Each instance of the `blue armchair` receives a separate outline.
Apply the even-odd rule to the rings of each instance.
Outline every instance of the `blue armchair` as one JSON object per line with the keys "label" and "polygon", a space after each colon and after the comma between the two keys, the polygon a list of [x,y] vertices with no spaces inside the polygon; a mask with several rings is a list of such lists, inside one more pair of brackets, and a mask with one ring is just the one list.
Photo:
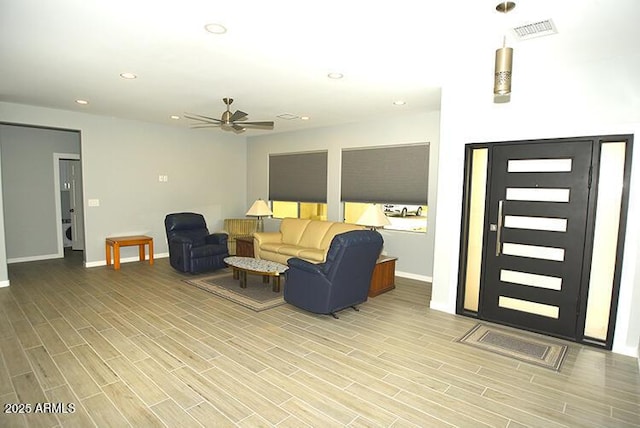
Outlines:
{"label": "blue armchair", "polygon": [[357,230],[336,235],[331,243],[324,263],[314,264],[298,258],[292,258],[288,260],[289,269],[286,273],[286,281],[284,289],[284,300],[293,305],[314,313],[325,314],[330,314],[337,318],[336,312],[348,307],[352,307],[357,310],[356,305],[366,301],[374,268],[383,246],[383,238],[378,232],[369,230]]}
{"label": "blue armchair", "polygon": [[169,247],[170,265],[181,272],[198,273],[227,267],[223,259],[229,256],[227,244],[227,234],[223,233],[209,234],[204,217],[200,214],[186,212],[169,214],[165,218],[165,228]]}

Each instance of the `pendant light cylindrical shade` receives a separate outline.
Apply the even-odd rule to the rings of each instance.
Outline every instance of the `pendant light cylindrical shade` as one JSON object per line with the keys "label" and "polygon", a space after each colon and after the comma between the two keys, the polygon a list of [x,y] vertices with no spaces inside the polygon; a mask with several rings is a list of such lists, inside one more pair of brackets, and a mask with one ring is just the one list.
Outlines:
{"label": "pendant light cylindrical shade", "polygon": [[494,86],[494,95],[507,95],[511,93],[512,62],[513,58],[513,49],[508,47],[503,47],[496,50],[495,63]]}

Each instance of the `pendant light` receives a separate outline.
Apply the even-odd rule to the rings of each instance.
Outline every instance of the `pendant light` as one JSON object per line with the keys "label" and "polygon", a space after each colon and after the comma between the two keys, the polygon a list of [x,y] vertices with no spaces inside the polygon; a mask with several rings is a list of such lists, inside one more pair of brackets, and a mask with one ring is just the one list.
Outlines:
{"label": "pendant light", "polygon": [[[503,46],[496,50],[495,57],[494,88],[494,95],[499,96],[505,96],[511,94],[512,67],[513,55],[513,49],[509,47],[506,47],[506,36],[503,36]],[[506,14],[515,8],[515,3],[506,1],[495,6],[497,11]]]}

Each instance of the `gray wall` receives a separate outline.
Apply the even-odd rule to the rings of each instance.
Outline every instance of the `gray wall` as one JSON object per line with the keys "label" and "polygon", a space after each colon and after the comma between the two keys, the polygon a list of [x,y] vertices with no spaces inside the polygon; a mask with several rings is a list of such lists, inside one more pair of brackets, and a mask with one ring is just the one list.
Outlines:
{"label": "gray wall", "polygon": [[[402,275],[429,280],[432,276],[433,247],[435,232],[436,195],[437,181],[437,163],[439,144],[439,112],[423,112],[403,115],[396,117],[349,124],[328,128],[320,128],[311,130],[250,137],[248,147],[248,202],[259,198],[268,199],[268,157],[270,153],[285,153],[318,150],[328,150],[328,220],[343,221],[342,205],[340,201],[340,180],[341,150],[345,148],[381,146],[425,142],[430,142],[429,203],[427,233],[420,233],[396,231],[382,231],[385,242],[384,249],[387,253],[398,257],[397,270]],[[277,221],[265,222],[265,228],[278,228]]]}
{"label": "gray wall", "polygon": [[58,236],[61,232],[60,226],[56,221],[56,211],[54,185],[54,153],[80,154],[80,136],[78,132],[18,126],[0,125],[0,154],[2,165],[2,190],[4,202],[4,217],[6,253],[7,259],[24,259],[52,256],[58,253]]}
{"label": "gray wall", "polygon": [[[104,239],[108,236],[127,234],[148,234],[154,238],[155,251],[160,257],[168,252],[163,223],[166,213],[178,211],[195,211],[204,214],[211,231],[221,231],[224,218],[243,216],[247,209],[246,184],[246,141],[245,137],[213,130],[194,130],[122,119],[8,103],[0,103],[0,120],[7,123],[29,124],[76,130],[81,133],[85,237],[85,258],[87,266],[103,265],[105,258]],[[137,257],[137,248],[127,247],[122,250],[122,258]],[[88,199],[99,199],[100,206],[88,207]],[[159,182],[158,175],[167,175],[170,179],[165,183]]]}

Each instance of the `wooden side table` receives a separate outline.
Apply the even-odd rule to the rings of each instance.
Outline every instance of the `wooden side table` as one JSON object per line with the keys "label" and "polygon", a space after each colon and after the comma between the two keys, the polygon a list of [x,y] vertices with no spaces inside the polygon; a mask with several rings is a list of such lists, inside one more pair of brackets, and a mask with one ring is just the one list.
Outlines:
{"label": "wooden side table", "polygon": [[253,235],[247,236],[236,237],[236,255],[239,257],[249,257],[253,258],[254,256]]}
{"label": "wooden side table", "polygon": [[370,297],[374,297],[378,295],[391,290],[395,288],[395,264],[398,257],[380,256],[377,261],[374,270],[368,295]]}
{"label": "wooden side table", "polygon": [[127,246],[139,246],[139,260],[144,261],[146,257],[145,254],[145,245],[148,245],[149,249],[149,264],[153,265],[154,261],[153,256],[153,238],[148,236],[140,235],[134,236],[107,237],[105,241],[106,261],[107,266],[111,265],[111,248],[113,248],[114,270],[120,270],[120,247]]}

